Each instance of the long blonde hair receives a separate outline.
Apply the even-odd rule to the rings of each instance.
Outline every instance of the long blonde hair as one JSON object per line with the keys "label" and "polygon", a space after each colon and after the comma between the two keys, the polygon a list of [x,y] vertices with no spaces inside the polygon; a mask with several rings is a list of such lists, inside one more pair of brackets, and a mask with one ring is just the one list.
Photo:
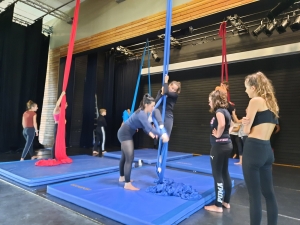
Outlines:
{"label": "long blonde hair", "polygon": [[265,99],[268,109],[273,112],[277,119],[279,117],[278,112],[279,112],[279,108],[276,97],[275,98],[275,93],[271,80],[270,80],[261,72],[257,72],[257,73],[250,75],[246,76],[245,81],[249,86],[254,86],[256,89],[256,94],[260,97],[264,99]]}

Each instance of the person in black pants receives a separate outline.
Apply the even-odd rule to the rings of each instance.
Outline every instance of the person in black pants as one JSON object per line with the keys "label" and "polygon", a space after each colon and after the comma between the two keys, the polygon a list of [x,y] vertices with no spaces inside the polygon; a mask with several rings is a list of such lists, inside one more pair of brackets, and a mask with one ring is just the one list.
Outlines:
{"label": "person in black pants", "polygon": [[[106,109],[101,109],[99,110],[100,114],[99,117],[97,119],[97,126],[95,130],[95,141],[93,150],[93,154],[94,156],[99,154],[100,158],[104,152],[105,154],[105,137],[106,139],[105,132],[105,128],[107,125],[106,121],[104,117],[105,115],[106,117]],[[101,151],[97,151],[97,148],[100,141],[101,143]]]}
{"label": "person in black pants", "polygon": [[130,179],[132,164],[134,157],[134,153],[133,136],[138,128],[142,128],[146,134],[153,138],[160,136],[163,142],[168,142],[169,138],[164,128],[159,134],[157,131],[148,121],[147,114],[152,112],[154,106],[155,100],[149,94],[145,94],[140,108],[130,116],[130,118],[119,128],[118,133],[118,139],[121,144],[122,155],[119,166],[120,172],[119,182],[125,182],[124,188],[130,190],[135,190],[133,191],[140,190],[133,186]]}
{"label": "person in black pants", "polygon": [[245,84],[246,92],[251,99],[248,106],[246,117],[243,117],[242,122],[244,126],[244,133],[249,135],[247,139],[246,139],[243,151],[243,165],[242,163],[244,178],[248,191],[250,203],[250,225],[260,225],[261,223],[262,212],[261,201],[261,195],[262,193],[266,201],[267,215],[268,225],[276,225],[278,217],[278,208],[273,186],[272,169],[272,164],[274,161],[274,156],[270,142],[270,138],[275,126],[278,122],[278,117],[279,109],[276,98],[274,94],[274,89],[269,79],[260,71],[245,78]]}
{"label": "person in black pants", "polygon": [[[179,93],[181,92],[181,83],[177,81],[173,81],[169,84],[168,85],[169,77],[167,74],[164,79],[164,84],[162,88],[158,92],[155,100],[155,104],[162,96],[162,95],[166,95],[167,97],[166,102],[165,119],[166,120],[162,121],[162,115],[161,117],[162,109],[162,104],[156,109],[152,112],[158,123],[160,127],[161,128],[165,127],[166,131],[170,138],[173,126],[173,113],[174,107],[177,101]],[[157,146],[157,139],[154,139],[154,146]]]}
{"label": "person in black pants", "polygon": [[[209,97],[209,101],[210,111],[215,114],[210,123],[211,127],[211,133],[210,137],[211,149],[210,153],[212,172],[215,184],[215,192],[216,198],[215,205],[205,206],[205,209],[209,211],[219,212],[223,212],[222,205],[226,208],[230,208],[230,198],[232,186],[231,179],[228,170],[228,162],[232,148],[232,144],[229,133],[231,122],[231,118],[230,114],[227,109],[228,105],[226,93],[218,90],[210,93]],[[223,199],[223,190],[226,192]]]}

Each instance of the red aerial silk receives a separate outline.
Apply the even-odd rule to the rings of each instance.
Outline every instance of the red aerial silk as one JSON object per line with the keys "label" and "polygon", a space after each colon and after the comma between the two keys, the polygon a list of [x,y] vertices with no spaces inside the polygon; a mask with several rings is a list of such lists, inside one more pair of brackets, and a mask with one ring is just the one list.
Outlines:
{"label": "red aerial silk", "polygon": [[[36,166],[52,166],[67,163],[72,163],[72,159],[70,158],[66,155],[65,132],[65,112],[66,100],[66,96],[64,95],[61,102],[59,122],[58,123],[58,128],[56,137],[55,150],[55,158],[57,159],[41,160],[35,163]],[[80,7],[80,0],[76,0],[76,4],[74,14],[71,33],[65,68],[64,75],[63,86],[62,91],[66,91],[67,86],[69,77],[70,70],[72,59],[73,52],[76,33],[77,28],[79,11]]]}
{"label": "red aerial silk", "polygon": [[[226,42],[226,27],[227,23],[226,22],[222,22],[220,26],[219,33],[219,35],[222,39],[222,65],[221,80],[221,84],[224,80],[224,76],[226,76],[226,81],[228,81],[228,68],[227,59]],[[227,93],[228,101],[230,101],[230,95],[229,90]]]}

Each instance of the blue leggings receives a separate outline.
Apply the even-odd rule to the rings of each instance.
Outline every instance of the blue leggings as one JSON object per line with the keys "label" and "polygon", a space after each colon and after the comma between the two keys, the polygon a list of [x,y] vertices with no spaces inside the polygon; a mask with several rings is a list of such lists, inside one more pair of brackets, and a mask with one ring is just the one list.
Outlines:
{"label": "blue leggings", "polygon": [[25,158],[28,152],[30,153],[31,157],[34,156],[33,147],[33,143],[35,135],[35,128],[33,127],[27,127],[29,128],[24,128],[23,131],[23,135],[26,141],[25,147],[24,147],[21,158]]}
{"label": "blue leggings", "polygon": [[248,137],[245,142],[243,156],[243,163],[242,165],[245,182],[247,186],[249,196],[250,204],[250,225],[260,225],[261,223],[262,212],[261,201],[261,195],[262,193],[266,201],[267,211],[268,225],[276,225],[278,216],[278,209],[273,186],[272,169],[272,164],[274,161],[274,157],[270,143],[270,141],[261,140],[254,138]]}

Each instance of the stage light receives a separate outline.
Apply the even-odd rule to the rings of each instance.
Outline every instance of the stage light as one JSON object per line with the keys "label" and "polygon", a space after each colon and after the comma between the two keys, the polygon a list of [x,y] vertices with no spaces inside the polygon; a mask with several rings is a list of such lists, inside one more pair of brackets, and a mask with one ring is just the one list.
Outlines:
{"label": "stage light", "polygon": [[294,32],[299,30],[300,28],[300,15],[299,15],[295,18],[294,22],[290,25],[291,30]]}
{"label": "stage light", "polygon": [[258,36],[260,34],[265,30],[266,26],[266,24],[264,24],[261,20],[261,25],[258,26],[260,27],[258,27],[253,31],[252,32],[252,33],[254,36]]}
{"label": "stage light", "polygon": [[230,22],[233,27],[237,30],[239,34],[247,33],[249,32],[248,28],[243,22],[237,14],[233,15],[235,16],[227,16],[227,18]]}
{"label": "stage light", "polygon": [[273,32],[275,29],[278,23],[278,21],[276,21],[275,18],[273,22],[270,21],[267,25],[265,29],[265,33],[269,38],[273,33]]}
{"label": "stage light", "polygon": [[161,59],[158,55],[155,50],[151,50],[151,52],[152,56],[155,61],[156,62],[160,62]]}
{"label": "stage light", "polygon": [[273,20],[280,14],[284,11],[286,10],[296,2],[296,0],[284,0],[279,3],[272,9],[270,11],[267,15],[267,17],[270,19],[268,20]]}
{"label": "stage light", "polygon": [[127,56],[133,56],[134,54],[128,49],[122,46],[117,46],[116,49],[116,51],[121,53],[122,54],[126,55]]}
{"label": "stage light", "polygon": [[174,48],[180,49],[181,47],[181,43],[175,38],[171,36],[170,38],[171,46],[176,47]]}
{"label": "stage light", "polygon": [[289,16],[286,18],[285,18],[282,20],[280,25],[278,25],[276,29],[279,34],[286,32],[286,28],[289,26],[291,21],[290,22]]}

